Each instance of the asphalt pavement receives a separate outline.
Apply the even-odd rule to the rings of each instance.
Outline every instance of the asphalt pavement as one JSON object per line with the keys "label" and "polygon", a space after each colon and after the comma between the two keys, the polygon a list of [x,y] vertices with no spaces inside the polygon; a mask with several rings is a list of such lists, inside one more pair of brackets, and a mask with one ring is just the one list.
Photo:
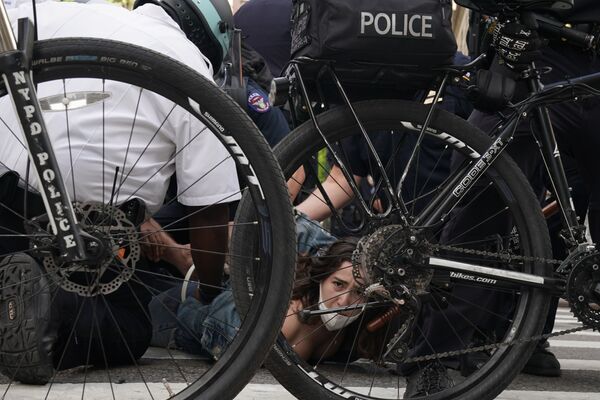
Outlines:
{"label": "asphalt pavement", "polygon": [[[146,382],[141,382],[139,371],[132,367],[111,369],[110,373],[113,386],[107,383],[107,372],[101,369],[84,371],[77,369],[62,373],[52,385],[52,389],[48,392],[48,386],[37,387],[17,384],[10,387],[3,398],[7,400],[68,400],[83,399],[87,400],[116,399],[139,400],[151,398],[162,399],[167,398],[170,390],[175,392],[185,384],[174,371],[169,376],[165,371],[174,370],[172,356],[178,358],[177,363],[186,373],[194,374],[199,362],[182,353],[169,354],[162,349],[151,348],[140,363]],[[558,378],[544,378],[521,374],[498,399],[507,400],[600,400],[600,334],[589,330],[550,339],[551,350],[558,356],[562,366],[562,376]],[[346,372],[345,382],[349,382],[358,393],[393,399],[402,398],[403,388],[397,389],[397,378],[384,373],[375,380],[371,374],[361,373],[359,364],[354,371]],[[270,374],[266,369],[261,369],[247,387],[242,391],[237,400],[290,400],[294,399]],[[555,330],[562,330],[580,326],[566,307],[558,310]],[[340,373],[334,368],[327,372],[331,378]],[[5,389],[7,384],[0,384],[0,390]]]}

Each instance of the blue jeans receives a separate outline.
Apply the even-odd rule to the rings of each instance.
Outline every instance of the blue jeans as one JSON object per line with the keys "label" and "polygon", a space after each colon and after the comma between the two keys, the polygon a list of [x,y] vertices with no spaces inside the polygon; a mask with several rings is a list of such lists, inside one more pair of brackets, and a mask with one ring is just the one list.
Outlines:
{"label": "blue jeans", "polygon": [[298,254],[309,255],[313,255],[322,249],[326,249],[336,238],[322,228],[318,222],[310,219],[302,212],[296,211],[296,217],[295,215],[297,239]]}
{"label": "blue jeans", "polygon": [[156,346],[180,349],[189,353],[218,358],[235,336],[241,323],[236,309],[231,290],[226,289],[209,304],[204,304],[192,296],[195,285],[190,285],[185,301],[181,303],[181,284],[154,297],[150,303],[149,308],[152,319],[153,331],[151,345]]}
{"label": "blue jeans", "polygon": [[[209,304],[205,304],[193,297],[195,285],[189,285],[185,301],[181,302],[181,285],[177,285],[153,298],[149,305],[153,328],[151,345],[155,346],[180,349],[193,354],[209,356],[218,359],[229,343],[235,336],[241,323],[239,316],[235,308],[232,292],[228,287]],[[296,224],[298,243],[298,252],[302,254],[314,254],[319,250],[327,247],[336,239],[327,232],[316,222],[307,218],[303,213],[297,213]]]}

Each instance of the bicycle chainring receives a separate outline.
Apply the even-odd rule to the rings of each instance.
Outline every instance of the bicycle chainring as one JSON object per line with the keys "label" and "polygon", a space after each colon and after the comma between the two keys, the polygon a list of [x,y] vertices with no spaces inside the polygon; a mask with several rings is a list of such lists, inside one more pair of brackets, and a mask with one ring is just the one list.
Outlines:
{"label": "bicycle chainring", "polygon": [[[385,287],[389,298],[405,298],[412,295],[427,293],[427,288],[433,275],[433,270],[424,267],[430,254],[449,251],[453,253],[482,256],[501,263],[530,262],[543,262],[557,267],[557,272],[564,276],[569,276],[568,287],[572,296],[579,296],[579,292],[584,291],[585,300],[576,305],[569,296],[573,314],[582,322],[582,326],[565,330],[478,346],[472,346],[459,350],[434,353],[421,356],[407,357],[406,344],[400,338],[407,329],[400,329],[388,344],[387,349],[389,353],[386,361],[407,363],[422,362],[460,356],[466,354],[484,351],[491,351],[513,345],[529,343],[587,330],[593,328],[600,331],[600,308],[595,308],[596,304],[600,304],[600,275],[593,265],[600,265],[600,254],[587,245],[585,251],[569,260],[561,260],[531,256],[522,256],[513,252],[481,250],[429,243],[405,227],[398,225],[390,225],[375,230],[372,234],[363,237],[359,242],[352,258],[354,278],[358,281],[367,271],[371,286],[378,283]],[[584,286],[587,277],[591,277],[596,284]],[[392,288],[399,288],[402,293]]]}
{"label": "bicycle chainring", "polygon": [[578,258],[574,262],[567,279],[567,299],[574,315],[583,325],[600,331],[600,253],[594,250]]}

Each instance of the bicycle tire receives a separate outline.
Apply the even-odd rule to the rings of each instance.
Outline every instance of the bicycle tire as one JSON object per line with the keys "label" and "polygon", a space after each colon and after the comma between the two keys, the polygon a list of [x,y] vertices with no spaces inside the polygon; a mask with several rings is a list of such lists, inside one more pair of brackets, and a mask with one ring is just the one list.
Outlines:
{"label": "bicycle tire", "polygon": [[[67,80],[79,78],[89,78],[121,82],[140,87],[140,97],[143,90],[162,96],[204,123],[230,153],[238,168],[252,168],[255,188],[246,190],[249,199],[259,205],[266,218],[261,220],[262,233],[268,241],[264,245],[271,258],[260,261],[264,271],[257,284],[261,289],[247,312],[236,337],[210,370],[199,377],[189,372],[194,381],[190,383],[181,368],[180,372],[186,382],[179,393],[172,395],[176,399],[225,399],[235,397],[252,377],[256,369],[260,367],[275,339],[282,320],[293,279],[292,265],[295,259],[293,220],[283,176],[267,142],[243,110],[211,82],[177,61],[154,51],[119,42],[97,39],[76,38],[44,40],[35,43],[32,62],[32,71],[36,84],[54,80]],[[7,95],[6,86],[0,83],[0,97]],[[229,252],[235,254],[239,247],[233,242]],[[249,178],[239,175],[240,180],[247,186]],[[232,268],[245,262],[232,260]],[[229,145],[224,139],[231,139]]]}
{"label": "bicycle tire", "polygon": [[[323,366],[301,360],[289,344],[281,334],[265,365],[284,387],[299,399],[354,399],[379,398],[368,391],[369,381],[363,391],[345,387],[357,382],[339,383],[340,376],[333,373],[335,379],[328,378]],[[518,219],[519,233],[522,246],[526,247],[529,255],[547,258],[551,254],[547,228],[539,210],[539,204],[524,176],[515,163],[504,153],[494,162],[489,171],[512,199],[513,216]],[[436,394],[418,398],[437,399],[492,399],[506,387],[519,372],[533,351],[534,343],[509,347],[498,361],[491,365],[485,364],[485,374],[473,378],[471,383]],[[368,132],[393,129],[402,125],[420,127],[428,112],[429,106],[405,101],[384,101],[359,102],[353,105],[360,120]],[[309,120],[297,128],[276,147],[275,153],[287,179],[313,154],[323,147],[323,140]],[[446,143],[474,149],[480,153],[487,149],[492,142],[491,138],[461,119],[442,110],[437,110],[429,126],[436,131],[448,135]],[[549,295],[535,289],[530,291],[522,311],[524,315],[518,324],[510,325],[519,332],[518,339],[540,334],[545,320]],[[329,142],[333,143],[345,137],[361,134],[349,110],[344,106],[320,114],[317,118],[319,125]],[[535,262],[531,269],[535,274],[549,276],[547,266]],[[384,385],[395,380],[382,378]]]}

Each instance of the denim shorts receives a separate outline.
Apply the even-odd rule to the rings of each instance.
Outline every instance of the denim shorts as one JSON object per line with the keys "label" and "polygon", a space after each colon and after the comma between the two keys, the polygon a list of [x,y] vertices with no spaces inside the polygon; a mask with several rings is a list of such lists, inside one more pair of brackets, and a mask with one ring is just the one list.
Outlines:
{"label": "denim shorts", "polygon": [[217,359],[237,333],[241,324],[239,316],[236,310],[231,289],[227,288],[209,304],[204,304],[192,296],[194,287],[188,289],[188,295],[183,303],[180,298],[181,284],[154,297],[150,303],[149,308],[152,317],[153,331],[151,345],[179,349],[192,354],[207,356]]}
{"label": "denim shorts", "polygon": [[327,248],[336,238],[322,228],[319,223],[307,217],[303,212],[295,211],[298,253],[306,255],[315,255],[319,250]]}
{"label": "denim shorts", "polygon": [[[181,302],[181,285],[177,285],[153,298],[149,305],[153,328],[151,345],[161,347],[179,349],[193,354],[213,357],[217,360],[236,335],[241,324],[239,316],[236,310],[232,292],[229,286],[210,303],[203,303],[193,296],[195,285],[189,285],[186,300]],[[298,252],[302,254],[314,254],[319,250],[327,247],[336,239],[323,229],[318,222],[313,221],[301,213],[296,212],[296,224],[298,243]]]}

